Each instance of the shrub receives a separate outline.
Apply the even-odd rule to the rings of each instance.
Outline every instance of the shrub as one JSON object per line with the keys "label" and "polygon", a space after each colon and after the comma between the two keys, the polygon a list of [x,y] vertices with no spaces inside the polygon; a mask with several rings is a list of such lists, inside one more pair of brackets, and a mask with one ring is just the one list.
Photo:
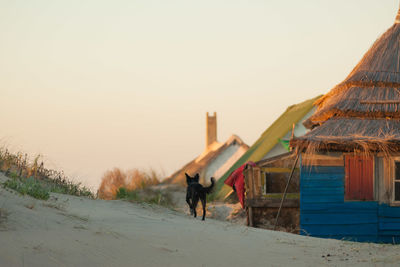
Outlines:
{"label": "shrub", "polygon": [[[41,162],[41,155],[37,155],[31,163],[29,161],[28,155],[20,152],[16,153],[11,153],[8,149],[0,148],[0,171],[4,171],[7,176],[24,184],[26,179],[30,179],[31,177],[42,187],[46,189],[47,191],[72,195],[89,197],[94,198],[93,193],[87,188],[78,183],[72,182],[63,172],[45,168],[42,160]],[[9,182],[11,186],[13,182]]]}
{"label": "shrub", "polygon": [[141,203],[146,203],[158,205],[167,207],[171,208],[175,205],[172,200],[172,197],[170,193],[165,191],[156,190],[149,188],[132,190],[128,190],[127,188],[122,187],[117,190],[116,199],[125,199],[129,201]]}
{"label": "shrub", "polygon": [[158,174],[154,170],[150,169],[150,171],[141,171],[137,169],[130,170],[125,172],[118,168],[114,168],[113,170],[107,172],[103,175],[101,184],[98,191],[98,197],[102,199],[107,199],[126,198],[126,195],[128,192],[132,192],[139,189],[144,189],[149,187],[161,183]]}
{"label": "shrub", "polygon": [[13,178],[9,180],[4,183],[4,187],[7,187],[16,191],[24,195],[26,194],[38,199],[41,199],[46,200],[50,197],[49,190],[42,185],[42,184],[32,177],[31,177],[27,179],[19,179]]}

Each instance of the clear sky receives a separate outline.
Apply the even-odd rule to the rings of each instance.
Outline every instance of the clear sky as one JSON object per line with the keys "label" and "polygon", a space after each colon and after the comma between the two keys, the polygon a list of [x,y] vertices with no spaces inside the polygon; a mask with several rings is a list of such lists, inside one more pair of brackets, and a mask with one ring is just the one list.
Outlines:
{"label": "clear sky", "polygon": [[327,92],[336,84],[343,80],[377,38],[393,24],[399,5],[398,0],[200,0],[116,0],[112,1],[88,0],[0,0],[0,142],[10,148],[44,156],[49,167],[62,169],[93,188],[97,186],[104,171],[113,167],[125,169],[151,167],[168,175],[201,153],[205,146],[205,113],[217,111],[218,116],[218,139],[223,142],[232,134],[238,135],[250,146],[262,133],[288,106]]}

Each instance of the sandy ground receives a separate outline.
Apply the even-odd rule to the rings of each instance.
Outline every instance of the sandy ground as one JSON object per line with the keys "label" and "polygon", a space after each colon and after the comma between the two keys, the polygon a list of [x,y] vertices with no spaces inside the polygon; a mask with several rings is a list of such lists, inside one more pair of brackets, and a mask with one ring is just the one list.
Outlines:
{"label": "sandy ground", "polygon": [[[120,201],[91,200],[77,197],[55,194],[47,201],[41,201],[19,195],[1,188],[0,193],[0,266],[231,266],[400,266],[400,247],[389,245],[345,242],[334,240],[328,240],[299,236],[280,232],[251,228],[207,218],[205,222],[182,213],[168,209],[144,204],[136,204]],[[6,178],[0,174],[0,181]]]}

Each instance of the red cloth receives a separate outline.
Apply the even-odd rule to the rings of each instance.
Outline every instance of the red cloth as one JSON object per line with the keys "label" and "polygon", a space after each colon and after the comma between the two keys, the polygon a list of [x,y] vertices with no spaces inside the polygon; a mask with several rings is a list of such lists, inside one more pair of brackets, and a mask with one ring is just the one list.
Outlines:
{"label": "red cloth", "polygon": [[240,167],[231,173],[229,177],[226,179],[224,183],[229,186],[233,188],[233,186],[235,187],[236,191],[236,193],[242,206],[243,209],[244,207],[244,197],[245,192],[244,181],[244,176],[243,172],[247,165],[256,166],[256,164],[255,163],[250,161],[244,164]]}

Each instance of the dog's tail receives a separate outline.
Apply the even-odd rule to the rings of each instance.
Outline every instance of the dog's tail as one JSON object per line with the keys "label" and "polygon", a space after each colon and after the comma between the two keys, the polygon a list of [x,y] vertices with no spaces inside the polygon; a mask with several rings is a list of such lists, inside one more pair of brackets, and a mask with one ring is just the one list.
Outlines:
{"label": "dog's tail", "polygon": [[207,187],[204,188],[204,190],[207,194],[211,193],[213,188],[215,184],[215,180],[214,177],[211,177],[211,185]]}

